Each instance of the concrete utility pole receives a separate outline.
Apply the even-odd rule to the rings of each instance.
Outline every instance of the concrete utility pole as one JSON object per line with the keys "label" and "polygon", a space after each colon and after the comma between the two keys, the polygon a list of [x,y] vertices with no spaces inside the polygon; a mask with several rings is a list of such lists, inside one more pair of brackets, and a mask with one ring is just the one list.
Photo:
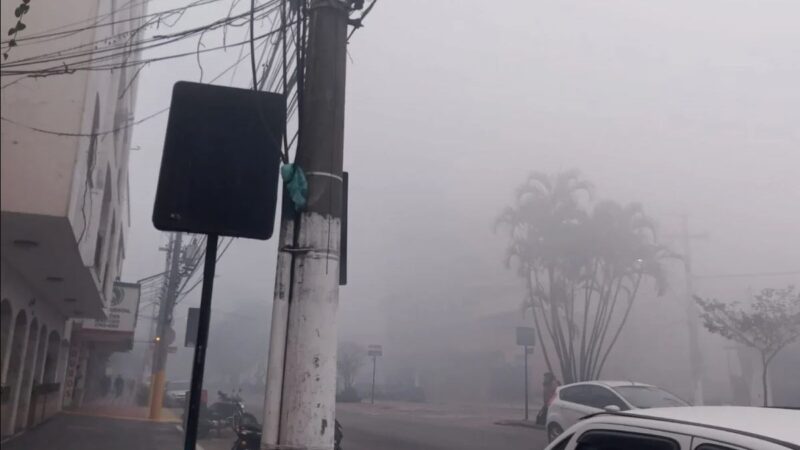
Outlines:
{"label": "concrete utility pole", "polygon": [[182,242],[182,233],[172,233],[166,257],[167,268],[164,288],[160,300],[159,314],[154,345],[153,356],[150,399],[149,418],[155,420],[160,419],[163,402],[163,396],[166,381],[165,377],[167,350],[171,343],[167,336],[171,330],[172,311],[175,305],[177,291],[181,278],[180,269]]}
{"label": "concrete utility pole", "polygon": [[300,122],[301,132],[295,163],[304,170],[308,181],[308,201],[305,209],[293,220],[286,220],[286,212],[281,222],[278,263],[273,311],[265,411],[265,419],[262,449],[332,449],[334,444],[337,326],[340,234],[342,205],[342,175],[347,22],[350,0],[310,0],[307,56]]}
{"label": "concrete utility pole", "polygon": [[690,353],[690,359],[692,375],[693,389],[693,401],[695,405],[703,405],[704,401],[703,386],[703,362],[698,339],[698,331],[699,323],[698,310],[695,304],[694,298],[691,248],[691,239],[702,238],[707,238],[707,234],[700,234],[694,235],[690,234],[688,219],[688,215],[682,215],[682,229],[680,235],[684,249],[684,261],[686,288],[686,310],[689,335]]}

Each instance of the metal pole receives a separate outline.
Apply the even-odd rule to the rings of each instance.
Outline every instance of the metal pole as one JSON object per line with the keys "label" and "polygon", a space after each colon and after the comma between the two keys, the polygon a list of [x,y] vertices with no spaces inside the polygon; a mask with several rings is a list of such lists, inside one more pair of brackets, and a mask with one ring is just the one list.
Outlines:
{"label": "metal pole", "polygon": [[528,368],[528,347],[527,344],[524,348],[524,383],[525,405],[525,411],[524,420],[528,422],[529,416],[529,395]]}
{"label": "metal pole", "polygon": [[192,375],[189,406],[184,450],[195,450],[197,436],[201,395],[210,322],[212,294],[217,253],[218,235],[208,235],[206,248],[198,327],[192,371]]}
{"label": "metal pole", "polygon": [[374,404],[375,378],[376,372],[376,364],[377,356],[373,354],[373,367],[372,376],[371,397],[371,404]]}
{"label": "metal pole", "polygon": [[265,391],[262,436],[262,446],[276,446],[279,441],[279,437],[284,369],[289,309],[290,291],[292,275],[293,257],[289,250],[293,246],[294,232],[294,214],[291,210],[291,201],[284,192],[281,218],[273,302],[271,319],[270,336],[267,363],[267,377]]}

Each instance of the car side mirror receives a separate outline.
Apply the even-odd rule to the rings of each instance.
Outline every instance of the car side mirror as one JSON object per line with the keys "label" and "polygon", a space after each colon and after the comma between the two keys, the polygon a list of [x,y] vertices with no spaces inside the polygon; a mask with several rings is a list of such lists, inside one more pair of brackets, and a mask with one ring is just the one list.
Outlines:
{"label": "car side mirror", "polygon": [[620,412],[621,410],[621,408],[619,406],[615,405],[608,405],[604,407],[604,410],[608,412]]}

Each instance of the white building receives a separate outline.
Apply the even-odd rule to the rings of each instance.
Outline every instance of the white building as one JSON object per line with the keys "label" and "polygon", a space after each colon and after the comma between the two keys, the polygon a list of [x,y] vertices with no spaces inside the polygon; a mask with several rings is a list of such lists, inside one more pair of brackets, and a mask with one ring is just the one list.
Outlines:
{"label": "white building", "polygon": [[[129,223],[128,159],[137,85],[133,76],[137,66],[114,70],[85,71],[42,77],[3,76],[1,145],[2,239],[2,433],[3,437],[37,423],[61,408],[72,328],[74,318],[106,318],[104,311],[120,273]],[[118,46],[111,61],[132,61],[138,54],[130,50],[138,37],[126,41],[118,38],[141,23],[139,18],[145,14],[145,2],[128,2],[123,9],[115,0],[67,0],[56,2],[30,2],[30,13],[23,17],[27,29],[17,34],[18,45],[9,49],[5,41],[2,50],[10,52],[3,69],[13,62],[79,46],[91,53]],[[13,11],[21,2],[2,1],[2,30],[12,28],[17,20]],[[26,69],[39,69],[53,64],[53,55],[49,63],[22,66]],[[81,378],[80,359],[70,379]],[[85,346],[74,349],[88,359]],[[84,31],[67,33],[80,27]]]}

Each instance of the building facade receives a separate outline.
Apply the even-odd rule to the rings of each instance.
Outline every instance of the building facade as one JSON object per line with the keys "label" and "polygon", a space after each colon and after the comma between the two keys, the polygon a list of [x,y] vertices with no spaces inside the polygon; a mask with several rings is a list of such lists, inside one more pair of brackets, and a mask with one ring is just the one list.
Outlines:
{"label": "building facade", "polygon": [[[73,328],[80,329],[84,320],[107,320],[115,285],[121,272],[129,223],[128,159],[136,94],[135,65],[107,70],[87,70],[46,76],[4,75],[2,79],[1,180],[2,342],[2,436],[6,436],[38,423],[60,409],[63,403],[81,402],[69,388],[70,398],[65,398],[65,377],[80,381],[95,345],[88,338],[75,347]],[[90,58],[103,51],[103,57],[123,65],[138,58],[136,33],[129,33],[141,24],[147,2],[128,3],[124,8],[109,0],[94,2],[68,0],[61,2],[33,3],[25,20],[27,28],[17,36],[18,45],[9,49],[8,63],[23,62],[23,69],[34,71],[52,65],[59,52],[86,49]],[[2,2],[2,29],[12,28],[17,20],[14,11],[19,2]]]}

